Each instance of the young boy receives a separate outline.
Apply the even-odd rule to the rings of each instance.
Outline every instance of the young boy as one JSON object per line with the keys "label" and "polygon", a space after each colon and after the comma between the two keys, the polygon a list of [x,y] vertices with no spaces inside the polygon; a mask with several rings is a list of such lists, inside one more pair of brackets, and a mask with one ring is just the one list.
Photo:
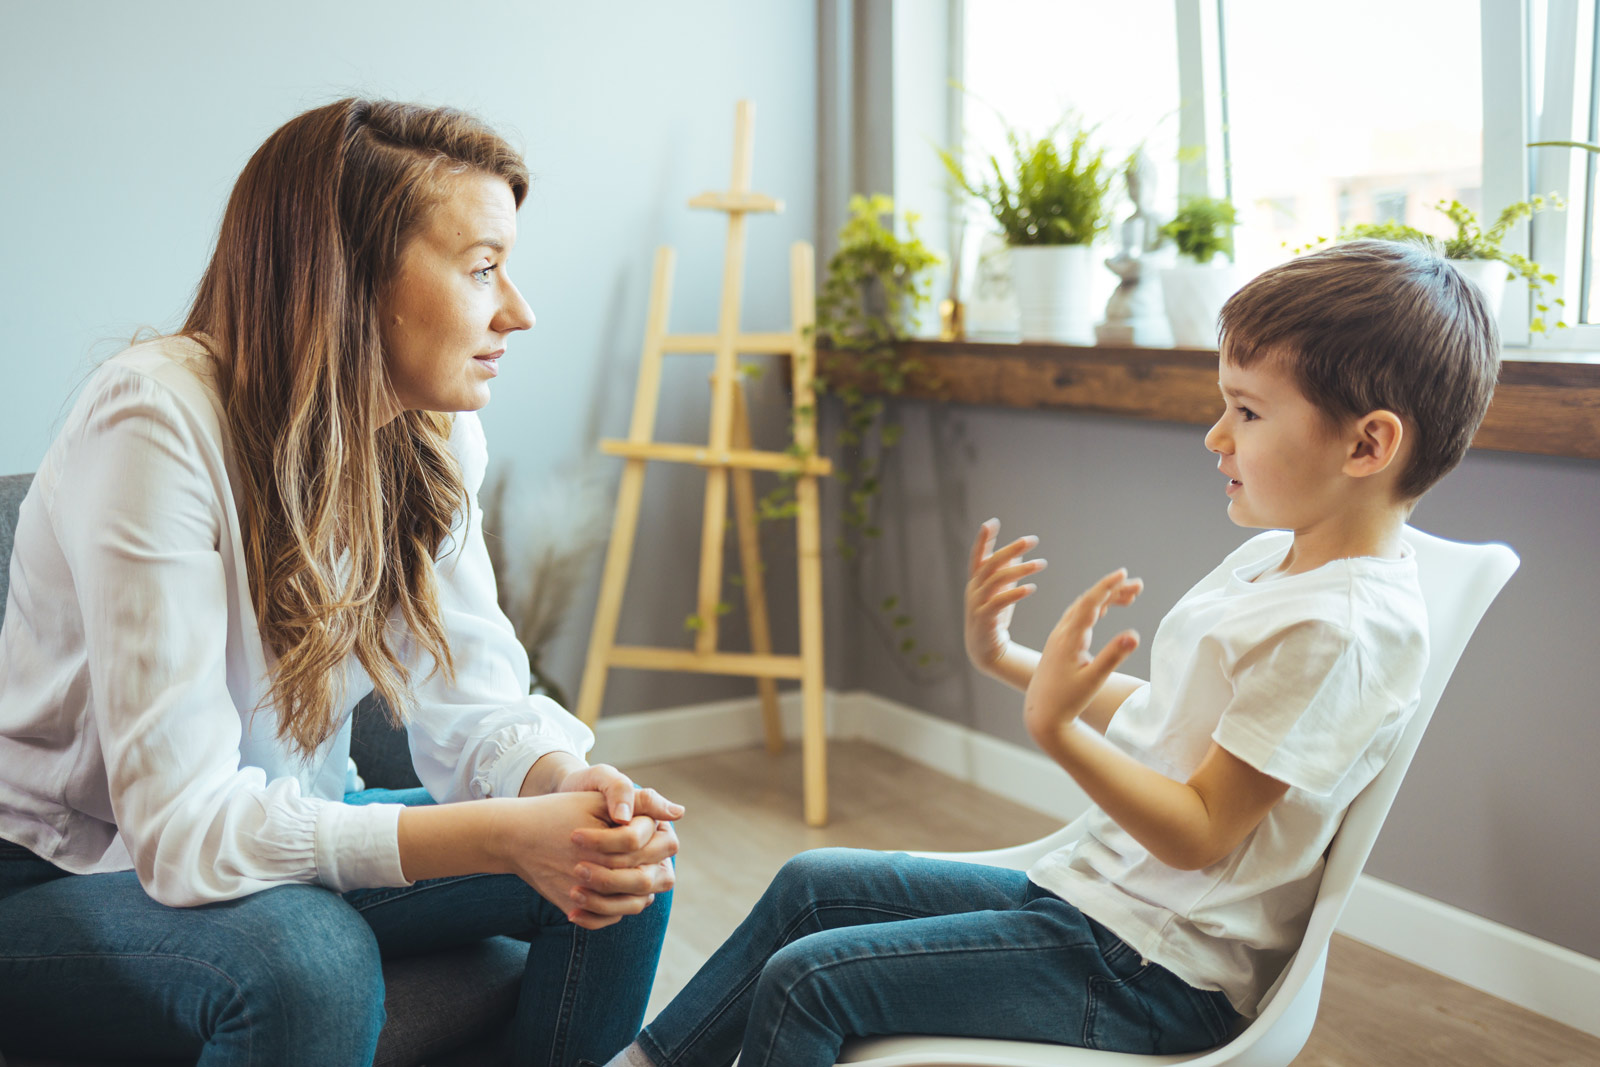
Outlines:
{"label": "young boy", "polygon": [[1387,761],[1416,705],[1427,655],[1427,616],[1402,528],[1417,498],[1460,461],[1488,405],[1498,367],[1498,332],[1480,294],[1443,259],[1416,247],[1363,240],[1300,258],[1257,277],[1223,308],[1219,382],[1226,410],[1204,439],[1225,478],[1231,520],[1263,529],[1180,599],[1156,631],[1149,683],[1113,672],[1138,642],[1126,631],[1091,656],[1091,627],[1111,606],[1130,604],[1142,586],[1120,569],[1100,580],[1069,607],[1039,653],[1010,642],[1006,624],[1043,560],[1023,560],[1033,537],[994,551],[998,523],[985,522],[975,545],[966,598],[966,648],[976,667],[1024,691],[1024,718],[1033,738],[1094,800],[1084,836],[1023,872],[874,852],[818,850],[791,859],[736,933],[614,1063],[654,1067],[725,1065],[742,1052],[741,1067],[829,1067],[846,1036],[919,1033],[1027,1039],[1138,1053],[1183,1053],[1219,1044],[1249,1015],[1298,946],[1320,882],[1324,854],[1350,802]]}

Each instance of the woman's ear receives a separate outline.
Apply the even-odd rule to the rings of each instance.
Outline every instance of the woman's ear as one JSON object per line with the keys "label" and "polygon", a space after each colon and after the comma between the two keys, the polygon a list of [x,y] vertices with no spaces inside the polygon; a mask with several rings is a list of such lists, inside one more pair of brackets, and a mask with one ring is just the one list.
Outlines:
{"label": "woman's ear", "polygon": [[1366,477],[1377,474],[1389,468],[1397,458],[1406,439],[1405,425],[1402,419],[1391,410],[1378,409],[1355,420],[1350,451],[1343,468],[1344,472],[1353,477]]}

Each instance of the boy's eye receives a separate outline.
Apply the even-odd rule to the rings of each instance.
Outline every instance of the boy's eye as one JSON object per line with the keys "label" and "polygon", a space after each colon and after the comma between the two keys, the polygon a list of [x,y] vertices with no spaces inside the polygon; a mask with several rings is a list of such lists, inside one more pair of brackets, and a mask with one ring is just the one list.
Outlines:
{"label": "boy's eye", "polygon": [[491,265],[472,272],[472,276],[481,283],[487,284],[489,280],[488,275],[497,269],[499,265]]}
{"label": "boy's eye", "polygon": [[1237,409],[1246,422],[1253,421],[1259,417],[1257,414],[1247,407],[1239,406]]}

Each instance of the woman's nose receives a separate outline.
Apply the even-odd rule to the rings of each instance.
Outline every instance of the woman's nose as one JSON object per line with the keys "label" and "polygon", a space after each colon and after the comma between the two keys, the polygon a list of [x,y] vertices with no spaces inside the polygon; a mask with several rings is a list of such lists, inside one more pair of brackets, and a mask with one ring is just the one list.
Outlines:
{"label": "woman's nose", "polygon": [[536,323],[535,315],[516,286],[508,280],[506,284],[506,294],[495,324],[496,331],[505,333],[529,329]]}

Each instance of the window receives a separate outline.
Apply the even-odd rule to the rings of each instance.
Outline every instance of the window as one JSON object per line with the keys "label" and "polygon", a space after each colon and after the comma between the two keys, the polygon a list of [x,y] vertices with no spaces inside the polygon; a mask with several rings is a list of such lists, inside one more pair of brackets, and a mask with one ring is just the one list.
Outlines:
{"label": "window", "polygon": [[[1409,0],[1347,0],[1337,5],[1284,4],[1275,0],[1222,0],[1223,80],[1228,102],[1227,168],[1241,224],[1235,234],[1239,260],[1254,271],[1282,261],[1293,250],[1334,236],[1343,225],[1394,220],[1436,233],[1449,223],[1432,207],[1440,200],[1461,199],[1476,211],[1482,206],[1469,200],[1482,186],[1483,135],[1479,27],[1475,3],[1442,4]],[[1296,210],[1286,214],[1274,205],[1292,199]]]}
{"label": "window", "polygon": [[[1531,181],[1536,191],[1560,193],[1568,202],[1567,211],[1537,217],[1533,226],[1531,256],[1560,277],[1559,288],[1566,304],[1561,310],[1569,327],[1539,340],[1544,346],[1600,349],[1600,285],[1596,278],[1600,202],[1596,188],[1597,155],[1565,146],[1531,149]],[[1533,0],[1528,13],[1530,125],[1535,139],[1600,142],[1600,94],[1596,84],[1600,43],[1600,0]]]}
{"label": "window", "polygon": [[1337,5],[1282,4],[1279,0],[1134,0],[1117,6],[1094,0],[965,0],[961,82],[966,86],[964,134],[967,155],[1002,151],[1001,120],[1036,135],[1071,108],[1098,125],[1101,141],[1119,155],[1141,143],[1161,170],[1156,210],[1170,212],[1179,194],[1229,195],[1238,207],[1237,258],[1248,268],[1261,270],[1351,223],[1396,220],[1443,235],[1450,225],[1433,205],[1458,198],[1488,223],[1505,204],[1555,191],[1570,203],[1566,212],[1547,212],[1515,230],[1507,245],[1556,273],[1567,329],[1530,335],[1526,287],[1509,287],[1502,323],[1506,344],[1600,349],[1600,155],[1569,148],[1528,148],[1532,140],[1600,141],[1600,0],[1349,0]]}

